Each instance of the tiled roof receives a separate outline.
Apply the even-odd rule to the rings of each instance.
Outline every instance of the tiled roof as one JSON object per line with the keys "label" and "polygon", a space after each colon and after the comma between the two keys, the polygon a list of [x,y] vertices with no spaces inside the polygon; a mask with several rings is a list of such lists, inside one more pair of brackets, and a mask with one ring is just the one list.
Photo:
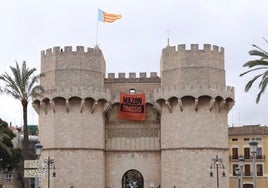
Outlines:
{"label": "tiled roof", "polygon": [[246,126],[236,127],[230,127],[228,128],[228,132],[229,136],[234,135],[263,135],[267,134],[268,136],[268,128],[267,126],[253,125],[244,125]]}

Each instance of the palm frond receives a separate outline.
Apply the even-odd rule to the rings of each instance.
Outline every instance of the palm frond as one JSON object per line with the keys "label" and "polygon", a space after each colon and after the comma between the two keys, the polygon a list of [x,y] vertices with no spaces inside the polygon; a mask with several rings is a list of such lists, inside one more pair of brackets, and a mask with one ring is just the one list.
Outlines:
{"label": "palm frond", "polygon": [[265,52],[264,52],[257,50],[251,50],[250,52],[249,50],[249,55],[255,56],[259,56],[263,59],[268,59],[268,54]]}
{"label": "palm frond", "polygon": [[258,86],[260,86],[260,90],[258,94],[256,99],[256,103],[258,103],[260,100],[261,95],[262,95],[266,88],[268,83],[268,77],[266,76],[261,82],[262,84]]}
{"label": "palm frond", "polygon": [[257,66],[267,66],[268,64],[268,59],[267,61],[261,60],[252,60],[250,61],[246,62],[248,63],[243,64],[243,67],[247,67],[250,68]]}
{"label": "palm frond", "polygon": [[240,74],[240,77],[245,75],[246,74],[250,73],[251,72],[263,69],[268,69],[268,67],[258,67],[260,68],[255,68]]}
{"label": "palm frond", "polygon": [[251,88],[253,84],[257,79],[263,75],[264,74],[260,74],[256,76],[247,83],[245,87],[245,91],[248,92],[250,88]]}

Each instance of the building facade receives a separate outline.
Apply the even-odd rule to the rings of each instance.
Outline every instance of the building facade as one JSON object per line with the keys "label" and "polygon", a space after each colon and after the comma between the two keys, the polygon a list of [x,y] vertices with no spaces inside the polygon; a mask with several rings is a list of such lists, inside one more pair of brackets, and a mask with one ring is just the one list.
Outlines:
{"label": "building facade", "polygon": [[229,155],[230,161],[229,165],[230,173],[230,188],[234,188],[238,187],[238,181],[237,177],[235,173],[235,168],[238,167],[238,159],[240,155],[244,158],[243,173],[243,188],[253,188],[253,159],[249,144],[250,141],[255,140],[258,142],[257,148],[256,159],[256,186],[261,188],[268,187],[268,163],[266,159],[268,152],[268,127],[256,125],[251,125],[253,126],[232,127],[229,128]]}
{"label": "building facade", "polygon": [[[182,187],[186,188],[199,187],[216,187],[216,177],[210,177],[209,175],[212,158],[219,156],[225,164],[228,173],[228,134],[227,115],[234,102],[234,88],[225,85],[224,49],[206,43],[201,50],[197,44],[192,44],[190,49],[186,49],[185,45],[169,46],[163,48],[160,63],[160,78],[154,71],[149,77],[143,71],[137,78],[136,73],[129,73],[128,77],[123,73],[119,73],[117,78],[114,73],[109,73],[106,78],[106,65],[102,52],[98,47],[85,49],[81,45],[74,50],[70,47],[55,47],[41,52],[41,71],[45,76],[41,78],[41,85],[46,89],[33,102],[33,106],[39,115],[40,142],[45,146],[41,159],[53,158],[55,162],[57,177],[50,179],[51,187],[96,188],[120,188],[137,187],[141,188],[154,187]],[[130,93],[145,93],[146,101],[146,117],[144,121],[124,120],[117,117],[120,105],[120,92]],[[229,187],[229,177],[220,178],[221,187]],[[41,184],[42,188],[48,183],[47,176],[42,179]]]}

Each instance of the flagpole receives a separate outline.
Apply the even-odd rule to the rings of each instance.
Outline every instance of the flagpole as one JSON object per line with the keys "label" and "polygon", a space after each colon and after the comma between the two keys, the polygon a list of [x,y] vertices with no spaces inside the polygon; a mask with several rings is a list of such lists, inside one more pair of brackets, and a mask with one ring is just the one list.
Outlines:
{"label": "flagpole", "polygon": [[97,17],[96,30],[96,46],[98,46],[98,42],[99,28],[99,24],[98,17]]}
{"label": "flagpole", "polygon": [[97,17],[96,22],[97,20],[96,27],[96,48],[98,46],[99,40],[98,42],[99,38],[99,17],[98,19],[99,15],[99,0],[96,1],[97,7]]}

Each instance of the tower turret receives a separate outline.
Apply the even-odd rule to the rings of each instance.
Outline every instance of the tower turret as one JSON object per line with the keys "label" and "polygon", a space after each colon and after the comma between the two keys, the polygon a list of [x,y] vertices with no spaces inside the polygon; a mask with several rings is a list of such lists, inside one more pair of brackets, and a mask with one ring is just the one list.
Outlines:
{"label": "tower turret", "polygon": [[162,86],[174,85],[187,86],[191,85],[195,86],[200,85],[212,85],[225,86],[224,56],[224,49],[217,46],[212,46],[212,49],[210,44],[205,44],[203,49],[199,49],[199,44],[192,44],[190,50],[187,50],[184,44],[176,46],[168,46],[163,49],[160,63],[161,65],[161,71]]}
{"label": "tower turret", "polygon": [[[163,49],[161,59],[161,88],[157,89],[154,94],[157,103],[162,105],[161,126],[161,187],[183,187],[187,188],[196,187],[211,187],[216,180],[210,178],[207,172],[212,162],[211,159],[217,156],[222,158],[227,168],[225,169],[228,173],[228,130],[227,115],[234,102],[234,88],[230,87],[226,87],[225,81],[224,60],[224,49],[214,46],[211,50],[211,45],[205,44],[203,49],[199,49],[197,44],[192,44],[190,50],[186,50],[184,45],[178,45],[178,48],[169,46]],[[221,187],[229,187],[229,179],[226,177],[221,180]]]}
{"label": "tower turret", "polygon": [[[78,46],[75,52],[71,47],[65,47],[63,50],[58,47],[41,52],[41,72],[45,75],[41,80],[41,84],[45,89],[40,96],[34,99],[33,106],[39,114],[39,120],[40,140],[44,147],[44,151],[40,159],[45,159],[48,157],[53,158],[56,166],[57,175],[57,179],[51,179],[51,187],[84,187],[89,184],[92,187],[105,187],[105,156],[104,152],[105,144],[105,133],[103,113],[103,109],[110,97],[110,93],[104,88],[105,66],[105,61],[101,51],[98,47],[94,48],[88,48],[86,53],[83,46]],[[47,177],[43,177],[41,185],[46,185]]]}
{"label": "tower turret", "polygon": [[41,51],[41,71],[45,76],[41,80],[43,87],[48,88],[65,88],[70,86],[73,87],[77,86],[86,88],[93,87],[104,87],[105,67],[105,61],[102,52],[98,47],[92,48],[87,48],[86,53],[83,46],[77,46],[76,51],[73,51],[71,46],[65,46],[63,50],[59,47],[50,48],[45,51]]}

